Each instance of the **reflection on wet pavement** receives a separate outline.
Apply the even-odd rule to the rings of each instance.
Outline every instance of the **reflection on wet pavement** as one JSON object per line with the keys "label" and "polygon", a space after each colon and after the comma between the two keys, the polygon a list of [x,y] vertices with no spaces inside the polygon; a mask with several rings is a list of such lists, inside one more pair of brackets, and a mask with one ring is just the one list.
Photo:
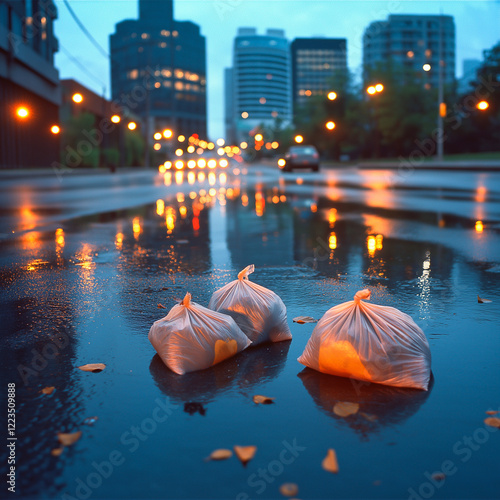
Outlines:
{"label": "reflection on wet pavement", "polygon": [[[222,172],[180,172],[115,180],[106,192],[107,180],[70,180],[67,189],[53,189],[45,178],[38,188],[22,188],[23,198],[12,202],[16,189],[2,201],[2,210],[10,200],[13,209],[1,211],[0,271],[2,339],[1,379],[17,383],[19,483],[26,497],[76,495],[78,485],[115,450],[126,459],[99,487],[89,487],[94,498],[236,498],[239,492],[259,498],[249,477],[278,459],[286,441],[304,448],[268,488],[266,496],[279,497],[279,483],[294,480],[305,498],[328,498],[333,490],[339,498],[403,498],[448,456],[461,470],[442,487],[447,496],[491,497],[495,488],[491,460],[497,436],[493,436],[465,464],[453,453],[453,444],[483,425],[484,411],[498,408],[499,380],[498,350],[499,290],[499,182],[494,173],[451,177],[448,189],[438,188],[431,172],[420,173],[411,180],[387,178],[386,172],[327,172],[320,176],[308,173],[281,175],[266,167],[243,173],[245,166]],[[411,315],[427,334],[433,355],[434,388],[427,392],[373,386],[357,388],[350,381],[305,370],[297,361],[315,325],[291,322],[299,314],[320,318],[329,307],[349,299],[361,288],[370,288],[375,303],[394,306]],[[150,325],[175,304],[188,290],[202,306],[207,304],[212,293],[252,262],[257,269],[250,279],[278,293],[286,305],[293,340],[249,349],[215,367],[181,377],[167,370],[146,339]],[[245,470],[236,460],[220,464],[202,462],[213,449],[236,445],[256,445],[259,451]],[[49,454],[57,445],[56,432],[84,431],[81,439],[57,458]],[[341,471],[337,478],[324,475],[320,465],[328,447],[335,447]],[[359,414],[340,419],[332,411],[333,404],[344,401],[360,403]],[[108,368],[99,374],[81,372],[76,367],[102,361]],[[251,398],[257,393],[276,398],[273,405],[255,405]],[[155,420],[156,409],[171,404],[166,420]],[[51,396],[39,392],[46,386],[57,387]],[[493,302],[478,305],[477,294]],[[84,202],[86,189],[94,195]],[[96,416],[92,426],[83,423]],[[97,199],[105,200],[97,211]]]}

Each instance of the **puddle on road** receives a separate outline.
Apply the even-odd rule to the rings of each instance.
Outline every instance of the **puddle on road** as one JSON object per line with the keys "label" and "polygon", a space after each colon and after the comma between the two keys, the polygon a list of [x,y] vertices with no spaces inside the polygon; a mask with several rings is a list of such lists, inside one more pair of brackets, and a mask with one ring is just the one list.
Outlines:
{"label": "puddle on road", "polygon": [[[453,445],[482,426],[486,410],[499,409],[498,326],[500,296],[494,262],[470,263],[470,254],[459,249],[492,237],[487,229],[480,232],[470,220],[432,213],[369,208],[314,194],[306,196],[287,185],[214,185],[180,192],[143,207],[72,220],[49,232],[28,233],[3,244],[0,265],[1,319],[7,333],[2,337],[2,380],[16,382],[18,407],[18,482],[26,496],[74,495],[83,483],[96,498],[241,498],[278,497],[281,483],[297,482],[301,498],[329,497],[334,490],[340,498],[406,497],[426,480],[425,472],[437,470],[445,458],[452,460],[461,473],[447,479],[442,489],[444,496],[491,497],[496,489],[492,458],[498,436],[493,434],[474,451],[474,461],[463,462]],[[371,288],[373,303],[395,306],[411,315],[427,334],[432,349],[434,384],[428,393],[375,386],[359,392],[349,381],[310,372],[297,362],[315,324],[292,324],[292,318],[303,314],[318,318],[330,307],[349,299],[361,288]],[[189,290],[195,301],[205,306],[214,290],[236,277],[237,272],[252,262],[257,269],[250,279],[279,293],[286,305],[293,341],[253,348],[208,370],[179,378],[160,362],[147,338],[150,325],[166,313],[158,304],[169,308]],[[215,464],[202,461],[213,449],[255,444],[259,451],[245,469],[237,459]],[[57,458],[50,453],[57,445],[56,432],[84,431],[81,439]],[[341,419],[330,410],[337,401],[358,402],[364,414]],[[328,448],[336,448],[340,469],[338,476],[328,475],[320,466]],[[93,463],[102,464],[115,450],[123,459],[108,478],[98,474]],[[80,372],[76,366],[104,362],[107,369],[98,374]],[[255,393],[277,398],[272,405],[254,405],[252,397]],[[51,396],[39,393],[46,386],[57,387]],[[477,294],[494,301],[489,304],[477,304]],[[283,450],[294,451],[285,463]],[[96,416],[92,426],[83,423]]]}

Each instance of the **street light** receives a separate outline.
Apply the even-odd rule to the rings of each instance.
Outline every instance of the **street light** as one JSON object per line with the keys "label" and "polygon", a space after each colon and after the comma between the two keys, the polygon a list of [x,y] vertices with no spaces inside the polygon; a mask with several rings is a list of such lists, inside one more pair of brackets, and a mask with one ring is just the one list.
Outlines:
{"label": "street light", "polygon": [[334,100],[338,97],[337,96],[336,92],[332,91],[327,94],[327,98],[330,100]]}
{"label": "street light", "polygon": [[16,109],[16,114],[18,118],[25,119],[29,116],[29,112],[28,108],[24,107],[25,106],[21,106]]}
{"label": "street light", "polygon": [[119,115],[112,115],[111,118],[111,122],[116,124],[120,123],[121,119]]}
{"label": "street light", "polygon": [[328,121],[325,125],[328,130],[333,130],[336,126],[335,122],[331,121]]}
{"label": "street light", "polygon": [[75,103],[81,103],[83,101],[83,97],[82,94],[78,93],[74,93],[76,94],[73,94],[72,99]]}
{"label": "street light", "polygon": [[136,129],[137,128],[137,124],[136,123],[132,121],[133,122],[129,122],[127,126],[130,131],[131,129],[131,131]]}
{"label": "street light", "polygon": [[255,137],[255,141],[262,141],[263,139],[263,135],[259,133],[260,134],[256,134]]}
{"label": "street light", "polygon": [[488,102],[483,100],[483,101],[478,102],[476,106],[477,109],[483,111],[489,108],[489,104]]}
{"label": "street light", "polygon": [[173,135],[173,131],[170,129],[166,129],[164,130],[163,131],[163,137],[166,139],[168,139],[172,137]]}
{"label": "street light", "polygon": [[379,83],[375,85],[375,88],[376,92],[382,92],[384,90],[384,86],[380,83]]}
{"label": "street light", "polygon": [[296,143],[300,144],[301,143],[302,143],[304,139],[303,136],[299,135],[296,135],[294,139]]}
{"label": "street light", "polygon": [[375,86],[369,86],[366,90],[368,94],[372,95],[376,93],[376,89]]}
{"label": "street light", "polygon": [[154,139],[158,141],[159,140],[162,138],[162,134],[160,132],[156,132],[153,137]]}
{"label": "street light", "polygon": [[382,92],[384,89],[384,85],[380,83],[377,83],[377,84],[369,86],[366,90],[366,92],[370,95],[374,95],[374,94]]}
{"label": "street light", "polygon": [[53,125],[50,130],[52,134],[56,135],[60,133],[60,127],[57,125]]}
{"label": "street light", "polygon": [[427,63],[423,65],[422,69],[427,72],[431,70],[431,65]]}

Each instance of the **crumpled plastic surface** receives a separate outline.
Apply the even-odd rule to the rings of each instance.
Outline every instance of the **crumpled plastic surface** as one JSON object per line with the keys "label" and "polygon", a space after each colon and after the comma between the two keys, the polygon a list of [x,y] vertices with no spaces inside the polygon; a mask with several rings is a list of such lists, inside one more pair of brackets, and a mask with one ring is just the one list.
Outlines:
{"label": "crumpled plastic surface", "polygon": [[291,339],[292,337],[287,321],[286,307],[280,297],[272,291],[248,280],[248,275],[254,272],[254,265],[249,265],[238,274],[238,279],[229,283],[214,293],[211,298],[208,307],[216,311],[232,316],[235,321],[241,329],[255,345],[267,341],[277,342]]}
{"label": "crumpled plastic surface", "polygon": [[431,362],[431,355],[428,342],[423,332],[415,323],[411,317],[395,308],[366,303],[360,299],[370,299],[370,291],[365,289],[356,293],[354,300],[336,306],[327,311],[315,327],[302,355],[297,359],[300,363],[323,373],[383,384],[396,387],[406,387],[427,390],[430,378]]}
{"label": "crumpled plastic surface", "polygon": [[182,302],[171,309],[167,316],[155,322],[150,329],[148,338],[162,360],[171,370],[180,375],[210,367],[234,355],[248,347],[252,343],[240,329],[231,317],[206,308],[191,301],[191,296],[188,292]]}

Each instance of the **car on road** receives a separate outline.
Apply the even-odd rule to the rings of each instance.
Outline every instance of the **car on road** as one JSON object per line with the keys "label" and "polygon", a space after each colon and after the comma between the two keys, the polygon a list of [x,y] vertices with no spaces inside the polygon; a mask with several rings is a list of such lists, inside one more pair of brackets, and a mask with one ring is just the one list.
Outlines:
{"label": "car on road", "polygon": [[284,171],[289,172],[296,168],[310,168],[314,171],[319,171],[320,162],[319,158],[319,154],[315,147],[310,145],[301,145],[297,146],[293,146],[289,148],[284,157],[279,159],[278,162],[279,167]]}

